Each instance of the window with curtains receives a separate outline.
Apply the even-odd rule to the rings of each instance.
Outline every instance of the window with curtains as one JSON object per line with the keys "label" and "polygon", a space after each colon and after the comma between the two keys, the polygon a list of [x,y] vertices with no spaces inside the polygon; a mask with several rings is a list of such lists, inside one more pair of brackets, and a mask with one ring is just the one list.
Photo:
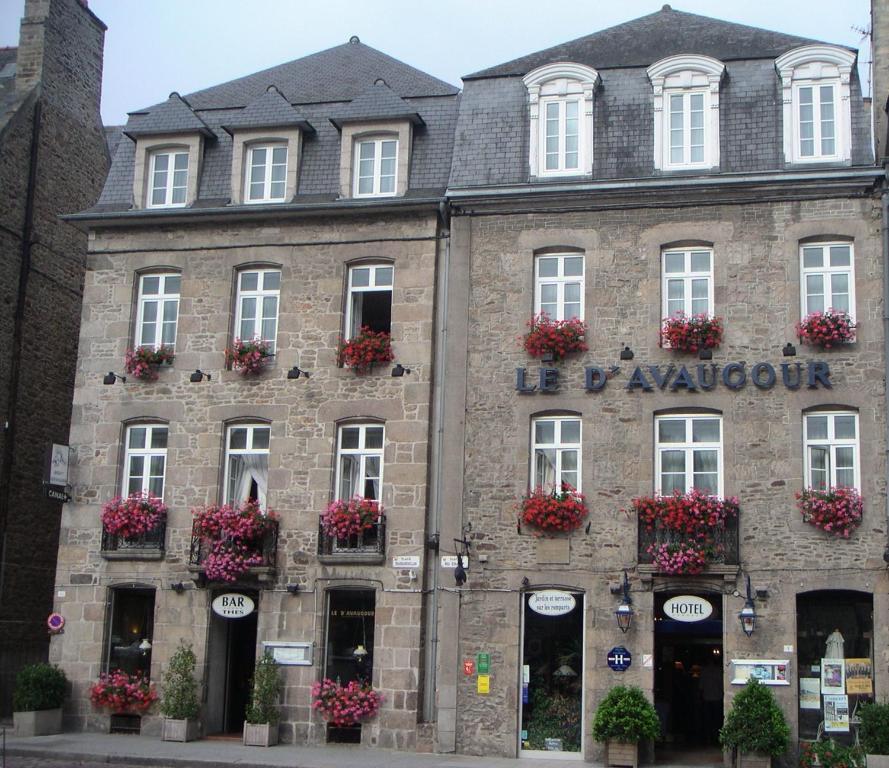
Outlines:
{"label": "window with curtains", "polygon": [[276,353],[276,342],[281,273],[279,269],[245,269],[238,273],[235,335],[243,341],[251,341],[259,338],[268,345],[271,354]]}
{"label": "window with curtains", "polygon": [[722,463],[722,419],[719,415],[666,415],[656,417],[655,430],[656,475],[657,479],[656,490],[661,495],[670,495],[675,491],[682,493],[695,489],[713,495],[723,496]]}
{"label": "window with curtains", "polygon": [[383,472],[384,426],[380,424],[346,424],[339,427],[337,441],[337,462],[336,495],[338,499],[346,500],[358,496],[379,501],[381,497],[381,488]]}
{"label": "window with curtains", "polygon": [[270,426],[262,424],[238,424],[228,426],[226,438],[225,483],[225,503],[236,505],[249,501],[257,501],[263,510],[267,505]]}
{"label": "window with curtains", "polygon": [[804,415],[804,428],[806,487],[819,490],[824,490],[833,487],[845,487],[860,488],[858,414],[852,411],[838,411],[834,412],[815,412]]}
{"label": "window with curtains", "polygon": [[548,491],[559,490],[565,484],[580,492],[581,488],[581,419],[575,416],[550,416],[533,419],[532,424],[532,488],[541,488]]}
{"label": "window with curtains", "polygon": [[168,431],[167,425],[155,424],[132,424],[126,427],[123,491],[124,496],[134,493],[150,493],[159,498],[163,498],[167,451]]}

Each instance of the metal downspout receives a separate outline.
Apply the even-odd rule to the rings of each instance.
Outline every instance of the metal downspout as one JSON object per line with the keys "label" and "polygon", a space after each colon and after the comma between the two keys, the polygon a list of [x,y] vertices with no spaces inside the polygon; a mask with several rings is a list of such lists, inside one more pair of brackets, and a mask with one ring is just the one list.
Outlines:
{"label": "metal downspout", "polygon": [[[885,426],[886,432],[885,436],[886,444],[885,455],[889,458],[889,418],[886,418],[889,408],[889,193],[888,182],[884,178],[883,189],[881,197],[882,207],[882,251],[883,281],[882,292],[883,314],[884,352],[884,390],[885,394],[884,405],[884,417],[887,421]],[[887,533],[887,540],[883,558],[889,564],[889,533]],[[889,491],[886,495],[886,508],[887,530],[889,532]],[[889,468],[887,468],[887,479],[889,479]]]}

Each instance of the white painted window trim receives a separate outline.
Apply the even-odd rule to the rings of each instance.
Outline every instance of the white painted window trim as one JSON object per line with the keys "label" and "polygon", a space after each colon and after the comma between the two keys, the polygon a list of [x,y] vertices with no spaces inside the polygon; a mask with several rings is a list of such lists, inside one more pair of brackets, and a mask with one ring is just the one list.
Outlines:
{"label": "white painted window trim", "polygon": [[[847,241],[836,241],[834,242],[820,242],[802,243],[799,250],[800,276],[800,319],[804,319],[809,313],[806,280],[807,275],[821,274],[824,278],[825,292],[825,311],[832,308],[830,300],[833,294],[832,287],[832,278],[834,274],[849,274],[849,317],[855,323],[856,311],[855,282],[855,256],[854,243]],[[848,267],[830,267],[829,262],[829,250],[830,246],[847,246],[850,250],[850,263]],[[821,248],[823,255],[822,267],[805,268],[804,263],[804,252],[805,248]]]}
{"label": "white painted window trim", "polygon": [[[661,495],[662,483],[662,453],[666,451],[685,451],[685,492],[692,490],[694,481],[693,453],[697,450],[717,450],[717,495],[722,498],[724,493],[723,444],[724,440],[723,417],[719,414],[709,413],[699,414],[669,414],[661,416],[656,416],[654,433],[655,449],[655,495]],[[694,420],[716,420],[719,425],[720,438],[718,442],[692,442],[692,429]],[[664,421],[683,421],[685,425],[686,439],[681,443],[661,443],[659,439],[659,424]]]}
{"label": "white painted window trim", "polygon": [[[783,110],[783,147],[785,163],[846,162],[851,161],[851,97],[850,90],[851,72],[857,56],[851,51],[835,46],[816,44],[793,49],[776,59],[775,65],[781,79]],[[798,87],[808,85],[814,86],[835,84],[835,155],[825,156],[820,154],[820,142],[816,142],[816,153],[810,157],[801,157],[799,138]]]}
{"label": "white painted window trim", "polygon": [[[151,448],[152,435],[157,429],[166,432],[169,440],[169,428],[167,424],[144,423],[134,423],[127,425],[124,437],[125,454],[121,496],[126,497],[130,494],[129,486],[131,477],[130,466],[132,458],[138,456],[143,458],[143,469],[141,477],[141,490],[143,494],[149,491],[151,475],[150,470],[151,460],[154,456],[163,458],[164,468],[161,477],[161,493],[154,495],[162,499],[164,494],[167,459],[167,448]],[[144,448],[130,448],[130,441],[132,430],[142,429],[146,431]]]}
{"label": "white painted window trim", "polygon": [[[398,189],[398,170],[400,146],[398,136],[394,135],[385,135],[377,137],[362,137],[355,139],[353,149],[353,196],[357,198],[382,197],[396,196]],[[372,144],[374,148],[373,161],[373,191],[368,193],[359,193],[360,148],[363,144]],[[381,180],[382,146],[383,142],[393,142],[395,146],[394,166],[395,170],[391,192],[380,192]]]}
{"label": "white painted window trim", "polygon": [[[683,311],[686,317],[690,317],[694,314],[691,310],[692,302],[691,280],[706,278],[708,285],[708,310],[706,314],[711,317],[715,315],[714,286],[714,250],[709,247],[686,247],[682,248],[667,248],[662,250],[661,257],[661,273],[662,319],[670,316],[668,309],[668,280],[682,279],[684,286],[684,307]],[[685,269],[681,272],[666,273],[666,254],[682,253],[684,257]],[[707,252],[709,256],[709,271],[691,271],[691,256],[693,252]]]}
{"label": "white painted window trim", "polygon": [[[826,448],[829,452],[829,468],[828,487],[837,487],[836,476],[837,469],[836,462],[836,448],[853,448],[854,488],[861,489],[860,468],[861,464],[860,455],[860,424],[857,412],[850,410],[838,410],[836,411],[818,411],[803,413],[804,458],[805,462],[805,482],[806,488],[813,488],[812,475],[811,448],[815,447]],[[850,416],[854,418],[855,428],[855,439],[844,438],[840,439],[835,437],[835,420],[836,416]],[[828,435],[827,439],[819,438],[809,439],[808,434],[809,417],[827,417]]]}
{"label": "white painted window trim", "polygon": [[[178,323],[180,291],[174,293],[166,291],[167,278],[182,278],[179,272],[140,274],[137,308],[137,319],[135,331],[134,347],[147,346],[157,349],[164,345],[174,349],[178,330]],[[148,302],[155,302],[158,306],[155,323],[154,339],[150,341],[143,341],[144,308]],[[176,319],[174,323],[173,341],[166,344],[163,341],[164,309],[167,303],[175,303],[176,309]],[[147,278],[159,278],[159,292],[155,294],[144,294],[144,283]]]}
{"label": "white painted window trim", "polygon": [[[577,452],[577,481],[575,490],[582,494],[582,421],[580,416],[572,415],[562,416],[543,416],[532,419],[531,426],[531,438],[532,448],[531,452],[530,483],[532,489],[537,486],[537,457],[538,451],[549,450],[555,450],[556,456],[556,464],[554,480],[554,489],[548,486],[543,489],[549,491],[560,491],[562,483],[562,464],[563,454],[570,451]],[[554,426],[554,443],[538,443],[536,439],[536,429],[537,425],[544,422],[552,422]],[[577,442],[566,442],[562,440],[562,425],[567,422],[577,422],[579,430],[579,438]]]}
{"label": "white painted window trim", "polygon": [[[336,470],[335,485],[335,497],[340,500],[343,476],[343,464],[342,460],[344,456],[353,456],[358,458],[359,466],[357,479],[354,488],[364,489],[367,478],[367,458],[372,457],[379,457],[379,498],[375,501],[382,502],[385,461],[384,454],[386,440],[385,427],[382,423],[376,422],[360,423],[351,422],[339,425],[337,432]],[[344,429],[355,429],[359,429],[359,443],[357,448],[343,448],[342,443]],[[367,429],[379,429],[383,430],[382,444],[380,448],[366,448]],[[357,494],[363,496],[363,493]]]}
{"label": "white painted window trim", "polygon": [[[184,207],[188,204],[189,177],[191,170],[190,153],[187,148],[167,148],[151,151],[150,156],[146,202],[146,208],[173,208]],[[156,160],[163,155],[169,157],[164,199],[163,203],[152,203],[155,189],[154,182]],[[176,157],[183,154],[186,158],[186,181],[184,186],[185,194],[185,200],[180,203],[173,203],[172,199],[174,186],[175,164]]]}
{"label": "white painted window trim", "polygon": [[[395,271],[393,263],[379,262],[381,263],[361,263],[348,266],[348,273],[345,322],[346,341],[358,331],[352,327],[353,321],[353,302],[354,294],[365,292],[379,292],[388,291],[390,295],[390,312],[394,288]],[[370,269],[369,285],[365,286],[353,286],[353,277],[355,269]],[[377,269],[390,269],[392,273],[391,283],[387,285],[376,285]]]}
{"label": "white painted window trim", "polygon": [[[579,64],[568,62],[559,62],[539,67],[522,78],[528,92],[530,133],[529,148],[529,172],[532,177],[575,176],[591,174],[593,163],[593,95],[600,79],[595,69]],[[540,103],[556,100],[566,101],[570,98],[580,100],[579,116],[578,169],[546,171],[543,148],[545,137],[541,123],[545,120]]]}
{"label": "white painted window trim", "polygon": [[[276,350],[276,340],[280,310],[280,276],[281,270],[277,268],[243,268],[236,273],[236,312],[234,330],[234,337],[239,338],[243,341],[252,341],[260,338],[270,346],[273,354]],[[275,338],[262,338],[262,314],[263,298],[276,296],[275,329]],[[253,333],[249,338],[240,333],[242,321],[242,307],[244,298],[256,298],[256,313],[253,319]],[[258,273],[257,290],[246,290],[242,288],[242,276],[249,273]],[[268,273],[279,273],[279,289],[266,289],[258,287],[264,284],[264,276]]]}
{"label": "white painted window trim", "polygon": [[[708,56],[689,54],[682,54],[661,59],[648,68],[647,73],[653,89],[654,129],[654,167],[658,170],[680,170],[718,168],[720,163],[720,134],[719,130],[720,84],[726,68],[722,62]],[[669,161],[669,128],[668,113],[669,95],[679,93],[688,94],[697,92],[704,92],[704,124],[705,142],[703,162],[674,164]]]}
{"label": "white painted window trim", "polygon": [[[243,200],[245,204],[257,204],[273,202],[282,202],[286,200],[288,182],[289,156],[288,142],[269,142],[249,145],[246,151],[246,158],[244,174],[244,181]],[[250,199],[252,163],[253,155],[257,150],[266,150],[266,161],[264,166],[265,170],[263,185],[263,197]],[[285,152],[284,175],[283,184],[285,193],[279,197],[271,197],[271,168],[273,164],[271,161],[273,150],[283,148]]]}
{"label": "white painted window trim", "polygon": [[[237,423],[228,425],[226,429],[224,467],[223,502],[235,505],[242,503],[229,497],[230,467],[230,458],[235,455],[270,455],[270,447],[258,448],[253,447],[255,430],[262,429],[269,431],[269,447],[271,440],[271,429],[269,423]],[[247,429],[246,448],[231,448],[232,431],[236,429]],[[264,490],[257,482],[259,507],[264,511],[267,505],[267,486]],[[266,468],[266,485],[268,482],[269,466],[267,461]]]}
{"label": "white painted window trim", "polygon": [[[577,252],[567,252],[565,253],[546,253],[536,255],[534,261],[534,311],[536,315],[541,312],[542,298],[542,285],[557,285],[557,313],[553,320],[565,320],[565,287],[570,284],[580,284],[580,307],[578,318],[583,321],[585,310],[585,257],[583,253]],[[558,275],[553,277],[543,277],[539,275],[541,259],[558,259]],[[564,263],[566,258],[579,258],[583,266],[583,273],[578,276],[564,276]]]}

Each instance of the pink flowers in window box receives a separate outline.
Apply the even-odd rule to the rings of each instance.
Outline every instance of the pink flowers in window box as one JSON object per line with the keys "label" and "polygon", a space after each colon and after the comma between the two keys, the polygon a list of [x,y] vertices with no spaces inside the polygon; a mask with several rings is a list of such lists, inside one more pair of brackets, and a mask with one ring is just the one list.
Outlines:
{"label": "pink flowers in window box", "polygon": [[661,335],[661,346],[680,352],[695,353],[702,349],[713,349],[720,346],[723,336],[723,326],[721,317],[698,314],[687,316],[683,312],[678,312],[673,315],[662,320]]}
{"label": "pink flowers in window box", "polygon": [[158,378],[157,369],[159,365],[171,363],[175,357],[173,348],[169,346],[161,346],[157,348],[150,346],[140,346],[132,350],[127,350],[125,357],[125,368],[126,372],[141,380],[153,381]]}
{"label": "pink flowers in window box", "polygon": [[523,497],[518,506],[520,523],[526,524],[542,532],[569,532],[577,529],[588,515],[588,510],[585,503],[584,496],[567,484],[563,484],[561,491],[551,491],[541,488],[536,488],[529,494]]}
{"label": "pink flowers in window box", "polygon": [[332,725],[342,727],[352,726],[373,717],[379,712],[383,698],[381,694],[368,685],[354,680],[344,686],[332,680],[326,678],[312,685],[312,708],[318,711]]}
{"label": "pink flowers in window box", "polygon": [[394,357],[391,347],[391,335],[384,331],[375,332],[369,326],[362,326],[358,334],[347,340],[341,338],[338,353],[338,363],[354,370],[356,374],[364,374],[369,372],[375,364],[384,364],[392,361]]}
{"label": "pink flowers in window box", "polygon": [[530,356],[537,358],[552,356],[553,361],[558,361],[570,354],[587,351],[588,347],[585,341],[586,324],[578,318],[573,318],[565,320],[552,320],[545,312],[534,316],[527,324],[529,330],[523,340],[523,347]]}
{"label": "pink flowers in window box", "polygon": [[850,487],[832,487],[825,490],[807,489],[796,493],[797,505],[803,516],[804,521],[824,531],[846,539],[860,525],[863,511],[863,501],[858,491]]}
{"label": "pink flowers in window box", "polygon": [[373,528],[379,520],[382,508],[378,501],[364,498],[360,496],[355,496],[348,500],[337,500],[328,505],[321,518],[322,529],[325,535],[341,540],[358,535]]}
{"label": "pink flowers in window box", "polygon": [[652,555],[653,563],[656,567],[658,572],[670,575],[696,575],[702,572],[707,562],[706,548],[696,542],[687,541],[672,544],[664,543],[652,545],[648,548],[648,553]]}
{"label": "pink flowers in window box", "polygon": [[797,324],[797,332],[801,341],[807,344],[825,349],[829,349],[834,346],[854,342],[856,333],[857,324],[852,321],[850,315],[846,312],[829,309],[825,312],[814,312],[809,314]]}
{"label": "pink flowers in window box", "polygon": [[148,710],[158,697],[156,690],[143,675],[131,675],[121,670],[115,670],[109,673],[100,675],[99,680],[90,687],[90,700],[96,706],[110,709],[114,713],[142,713]]}
{"label": "pink flowers in window box", "polygon": [[248,501],[236,507],[229,505],[213,505],[193,511],[194,519],[194,533],[210,545],[210,552],[202,564],[207,579],[214,581],[234,582],[252,567],[262,565],[263,559],[259,549],[263,537],[278,517],[271,510],[263,513],[256,501]]}
{"label": "pink flowers in window box", "polygon": [[165,521],[167,514],[167,508],[162,500],[149,493],[135,492],[125,498],[116,497],[102,506],[102,522],[104,530],[110,535],[117,536],[126,540],[131,540],[155,530],[159,524]]}
{"label": "pink flowers in window box", "polygon": [[236,338],[231,348],[225,350],[226,364],[234,370],[240,371],[243,375],[257,374],[262,371],[272,354],[270,344],[258,338],[250,341],[246,341]]}

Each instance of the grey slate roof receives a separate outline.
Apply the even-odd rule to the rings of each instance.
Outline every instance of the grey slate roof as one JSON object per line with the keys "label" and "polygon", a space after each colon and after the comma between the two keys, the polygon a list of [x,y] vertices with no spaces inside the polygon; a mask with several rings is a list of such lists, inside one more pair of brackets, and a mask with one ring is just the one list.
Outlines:
{"label": "grey slate roof", "polygon": [[181,133],[202,133],[210,137],[215,136],[203,120],[198,117],[187,102],[175,91],[170,94],[167,101],[154,107],[147,113],[135,113],[131,115],[124,132],[128,136],[133,137],[141,135],[149,135]]}
{"label": "grey slate roof", "polygon": [[307,132],[314,132],[314,129],[308,121],[294,109],[275,86],[271,84],[263,94],[255,99],[240,113],[230,119],[227,124],[223,125],[223,129],[231,133],[233,129],[263,128],[295,126]]}
{"label": "grey slate roof", "polygon": [[422,125],[424,121],[414,108],[393,92],[383,80],[379,80],[367,90],[349,103],[345,109],[339,111],[335,117],[330,118],[332,123],[339,128],[345,123],[358,121],[392,119],[406,119],[416,125]]}
{"label": "grey slate roof", "polygon": [[668,4],[662,10],[520,58],[467,75],[463,80],[514,75],[522,76],[540,66],[553,62],[568,61],[587,65],[598,70],[631,67],[645,67],[665,57],[683,53],[704,54],[723,61],[767,58],[772,59],[793,48],[819,41],[724,21],[672,9]]}
{"label": "grey slate roof", "polygon": [[116,153],[117,148],[123,137],[123,126],[117,125],[119,126],[103,126],[107,150],[110,158],[113,159]]}

